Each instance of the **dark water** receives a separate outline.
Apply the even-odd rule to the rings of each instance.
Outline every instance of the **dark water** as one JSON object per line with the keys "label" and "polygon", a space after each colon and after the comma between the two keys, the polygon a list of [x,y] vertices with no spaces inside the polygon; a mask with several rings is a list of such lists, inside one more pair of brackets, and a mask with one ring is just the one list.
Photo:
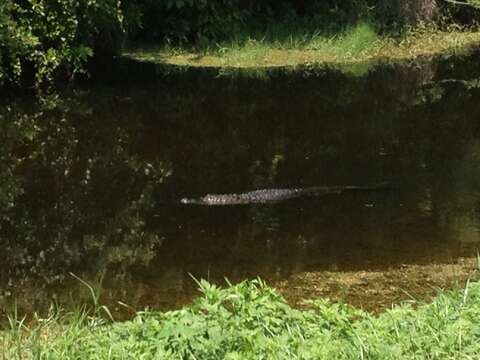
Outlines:
{"label": "dark water", "polygon": [[[68,273],[94,283],[103,274],[103,301],[114,308],[117,300],[139,309],[147,305],[165,310],[190,300],[196,286],[189,274],[220,283],[225,276],[233,281],[259,276],[275,282],[297,272],[326,269],[332,271],[393,268],[406,264],[444,263],[466,255],[475,255],[480,241],[480,62],[477,54],[468,57],[383,66],[357,77],[335,71],[305,69],[296,73],[272,71],[260,79],[242,74],[218,77],[207,71],[164,74],[148,65],[115,68],[116,80],[67,91],[40,103],[31,98],[4,96],[0,108],[0,307],[11,308],[15,298],[19,309],[27,312],[44,309],[53,301],[67,304],[89,300],[88,290]],[[213,193],[233,193],[260,189],[342,184],[367,185],[384,181],[392,183],[391,191],[365,192],[295,200],[277,204],[233,207],[208,207],[180,205],[178,199]]]}

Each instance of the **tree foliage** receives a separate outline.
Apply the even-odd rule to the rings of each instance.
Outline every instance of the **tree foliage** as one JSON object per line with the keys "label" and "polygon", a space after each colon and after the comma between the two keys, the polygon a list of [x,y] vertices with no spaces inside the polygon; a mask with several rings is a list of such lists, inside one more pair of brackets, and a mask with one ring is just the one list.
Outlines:
{"label": "tree foliage", "polygon": [[302,21],[306,18],[313,19],[319,28],[329,27],[333,24],[340,26],[353,22],[366,13],[368,9],[368,0],[348,0],[344,1],[332,0],[280,0],[275,1],[271,0],[258,1],[248,0],[165,0],[161,1],[149,0],[138,0],[138,4],[144,11],[145,15],[143,19],[144,30],[143,34],[151,37],[173,42],[187,42],[207,40],[221,40],[234,34],[243,31],[247,26],[249,30],[262,27],[274,21],[295,22]]}
{"label": "tree foliage", "polygon": [[72,76],[77,72],[83,70],[83,66],[92,55],[99,39],[112,38],[112,34],[122,33],[123,14],[119,2],[115,0],[31,0],[22,1],[3,0],[0,4],[0,84],[5,83],[19,82],[22,78],[35,78],[37,85],[45,81],[51,81],[56,71],[63,70],[66,75]]}

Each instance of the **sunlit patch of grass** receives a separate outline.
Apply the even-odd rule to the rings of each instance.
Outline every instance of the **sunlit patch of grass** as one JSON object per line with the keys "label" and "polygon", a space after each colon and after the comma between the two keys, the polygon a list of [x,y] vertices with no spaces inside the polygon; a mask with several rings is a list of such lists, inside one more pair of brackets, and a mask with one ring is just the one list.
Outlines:
{"label": "sunlit patch of grass", "polygon": [[350,29],[340,36],[332,45],[337,55],[341,58],[351,58],[367,50],[376,46],[379,41],[379,37],[371,24],[363,23],[355,27]]}
{"label": "sunlit patch of grass", "polygon": [[480,44],[480,31],[454,28],[444,31],[428,26],[420,26],[407,32],[400,37],[392,37],[378,34],[372,24],[365,22],[335,34],[326,34],[312,28],[309,32],[296,27],[284,29],[277,27],[265,32],[251,35],[241,34],[230,40],[198,47],[153,47],[128,51],[124,55],[135,60],[187,66],[230,68],[241,68],[291,66],[314,64],[340,66],[351,64],[396,60],[411,59],[420,56],[432,56],[437,54],[462,52],[471,47]]}
{"label": "sunlit patch of grass", "polygon": [[238,63],[239,65],[243,63],[253,63],[262,61],[266,57],[267,48],[260,42],[256,40],[252,39],[248,39],[248,41],[242,43],[238,42],[233,42],[227,45],[217,44],[217,48],[213,51],[207,51],[207,54],[217,54],[221,56],[227,64],[228,63],[233,64]]}
{"label": "sunlit patch of grass", "polygon": [[311,301],[311,310],[292,309],[279,294],[259,280],[253,280],[222,289],[203,281],[199,283],[204,294],[192,304],[182,309],[165,313],[153,312],[140,312],[134,320],[122,323],[109,323],[83,313],[64,316],[52,316],[28,326],[16,319],[2,336],[8,348],[3,355],[3,359],[98,359],[275,359],[407,359],[476,359],[480,353],[480,283],[469,283],[463,291],[442,292],[429,304],[404,304],[380,314],[375,315],[338,303],[321,300]]}

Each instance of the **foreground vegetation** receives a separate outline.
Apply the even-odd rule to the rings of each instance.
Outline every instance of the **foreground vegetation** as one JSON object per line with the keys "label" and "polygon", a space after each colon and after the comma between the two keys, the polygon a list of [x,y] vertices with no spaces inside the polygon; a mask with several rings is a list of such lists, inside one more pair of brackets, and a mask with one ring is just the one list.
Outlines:
{"label": "foreground vegetation", "polygon": [[57,314],[28,326],[17,319],[11,319],[11,329],[4,332],[1,345],[4,359],[410,359],[477,359],[480,353],[480,283],[468,283],[463,292],[442,292],[431,303],[422,305],[403,304],[376,316],[341,304],[333,304],[325,300],[311,301],[311,310],[300,311],[292,308],[273,290],[260,281],[256,280],[221,289],[205,282],[201,283],[202,296],[190,306],[180,310],[165,313],[149,312],[138,313],[134,320],[123,323],[109,323],[82,313],[61,315]]}

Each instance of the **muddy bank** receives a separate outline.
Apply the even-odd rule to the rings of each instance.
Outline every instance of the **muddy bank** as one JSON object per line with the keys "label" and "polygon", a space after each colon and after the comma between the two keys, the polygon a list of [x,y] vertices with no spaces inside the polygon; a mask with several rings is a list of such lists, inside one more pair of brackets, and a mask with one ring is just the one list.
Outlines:
{"label": "muddy bank", "polygon": [[393,305],[412,300],[423,302],[431,299],[441,290],[462,289],[467,281],[480,279],[478,262],[477,258],[461,258],[454,262],[446,264],[404,265],[398,268],[392,268],[381,271],[370,270],[360,271],[334,272],[327,271],[307,272],[293,275],[287,279],[276,284],[276,288],[283,294],[290,304],[296,307],[306,307],[305,299],[329,298],[333,301],[342,301],[352,305],[369,311],[380,312],[392,307]]}

